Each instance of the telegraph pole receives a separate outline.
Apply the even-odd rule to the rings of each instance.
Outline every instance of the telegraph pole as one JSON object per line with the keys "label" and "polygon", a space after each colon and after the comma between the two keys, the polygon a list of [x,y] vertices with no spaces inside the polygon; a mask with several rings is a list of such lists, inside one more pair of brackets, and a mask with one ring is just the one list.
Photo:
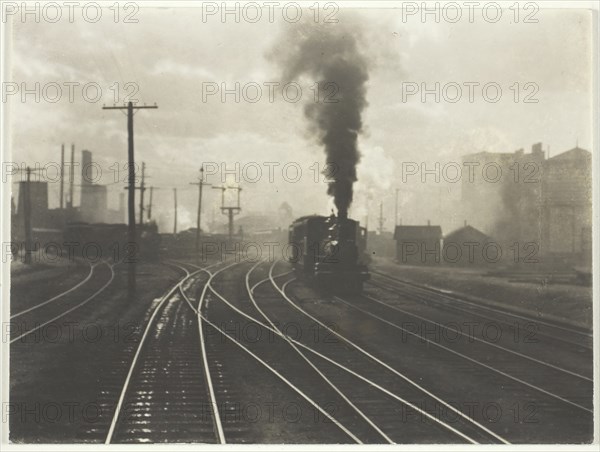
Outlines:
{"label": "telegraph pole", "polygon": [[398,224],[398,206],[399,190],[397,187],[395,190],[395,196],[396,194],[395,201],[395,221],[394,226],[397,226]]}
{"label": "telegraph pole", "polygon": [[177,234],[177,188],[175,188],[173,189],[174,195],[174,235]]}
{"label": "telegraph pole", "polygon": [[71,216],[73,207],[74,185],[74,160],[75,146],[73,143],[71,146],[70,173],[69,190],[69,201],[67,204],[67,208]]}
{"label": "telegraph pole", "polygon": [[31,217],[31,195],[30,184],[31,168],[27,166],[26,171],[26,183],[24,186],[25,190],[23,207],[24,205],[24,217],[25,239],[25,264],[31,264],[31,246],[32,240]]}
{"label": "telegraph pole", "polygon": [[141,184],[139,188],[140,192],[139,221],[140,226],[144,225],[143,224],[143,214],[145,209],[144,204],[145,181],[145,162],[142,162]]}
{"label": "telegraph pole", "polygon": [[152,209],[153,195],[153,191],[154,187],[150,186],[149,200],[147,216],[148,221],[150,221],[152,217]]}
{"label": "telegraph pole", "polygon": [[133,252],[128,264],[128,285],[130,300],[135,291],[136,281],[136,271],[135,266],[137,257],[135,255],[136,245],[135,247],[136,237],[135,212],[135,175],[134,142],[134,137],[133,120],[134,110],[145,109],[158,109],[157,105],[149,106],[134,106],[130,100],[126,106],[115,106],[109,107],[103,106],[103,110],[127,110],[128,147],[128,184],[129,188],[128,193],[128,242],[133,245]]}
{"label": "telegraph pole", "polygon": [[199,182],[189,184],[194,185],[198,185],[199,189],[198,199],[197,218],[196,243],[196,252],[199,252],[200,248],[200,239],[201,231],[200,233],[202,202],[202,187],[205,185],[209,186],[212,185],[204,182],[204,170],[201,165],[200,172]]}
{"label": "telegraph pole", "polygon": [[63,210],[64,204],[64,156],[65,147],[64,142],[61,147],[61,156],[60,177],[60,192],[59,199],[60,197],[59,205],[61,213],[61,215]]}

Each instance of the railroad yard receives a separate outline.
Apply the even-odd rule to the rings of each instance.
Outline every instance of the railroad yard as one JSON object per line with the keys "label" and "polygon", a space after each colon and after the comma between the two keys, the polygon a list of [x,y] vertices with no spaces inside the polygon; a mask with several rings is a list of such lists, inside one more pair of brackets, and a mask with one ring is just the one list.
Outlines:
{"label": "railroad yard", "polygon": [[589,443],[593,438],[592,331],[568,323],[535,318],[508,306],[475,303],[466,297],[407,281],[402,276],[402,265],[382,262],[371,269],[372,277],[361,294],[324,294],[296,277],[290,264],[284,260],[247,262],[232,254],[217,261],[194,259],[169,259],[138,265],[138,288],[133,301],[127,301],[127,265],[102,261],[15,272],[12,280],[10,346],[10,438],[12,442],[145,443],[149,442],[248,443]]}
{"label": "railroad yard", "polygon": [[495,445],[589,451],[599,442],[598,339],[598,238],[593,193],[598,193],[596,136],[598,77],[594,69],[598,6],[574,1],[567,7],[531,2],[341,2],[219,2],[63,2],[2,2],[2,144],[3,335],[2,450],[172,448],[183,444],[208,449],[249,445],[340,450],[349,445],[415,445],[419,448],[483,450]]}

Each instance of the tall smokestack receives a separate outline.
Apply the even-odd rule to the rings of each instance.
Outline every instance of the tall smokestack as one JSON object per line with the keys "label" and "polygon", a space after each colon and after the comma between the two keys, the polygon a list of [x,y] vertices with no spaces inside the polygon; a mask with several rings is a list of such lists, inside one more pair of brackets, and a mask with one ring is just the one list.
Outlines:
{"label": "tall smokestack", "polygon": [[[92,162],[92,155],[90,151],[86,150],[81,150],[81,175],[80,198],[80,207],[83,215],[88,215],[93,214],[90,210],[93,210],[93,205],[91,189],[92,181],[91,183],[92,172],[91,174],[92,168],[91,166]],[[91,221],[88,217],[87,221]]]}
{"label": "tall smokestack", "polygon": [[339,26],[311,24],[293,27],[293,35],[284,40],[286,46],[291,43],[292,49],[276,50],[278,55],[282,55],[278,61],[284,72],[283,80],[295,80],[305,75],[314,80],[318,80],[319,100],[306,105],[304,112],[310,123],[311,131],[315,132],[319,141],[324,147],[327,165],[324,173],[329,180],[328,194],[332,196],[340,218],[346,218],[353,198],[353,185],[357,178],[356,167],[360,159],[358,147],[358,135],[362,130],[362,111],[367,106],[365,85],[368,78],[368,63],[366,57],[359,51],[356,37],[358,33],[357,29],[347,30]]}
{"label": "tall smokestack", "polygon": [[82,187],[92,185],[92,181],[91,178],[93,177],[92,159],[92,153],[88,150],[81,150],[81,183]]}

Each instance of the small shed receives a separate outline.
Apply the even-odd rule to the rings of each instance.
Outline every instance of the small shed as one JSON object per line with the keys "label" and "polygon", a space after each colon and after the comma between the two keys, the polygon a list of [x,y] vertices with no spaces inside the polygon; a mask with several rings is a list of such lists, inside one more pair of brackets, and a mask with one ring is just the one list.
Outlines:
{"label": "small shed", "polygon": [[406,225],[396,226],[394,234],[394,240],[396,240],[396,259],[398,263],[414,265],[433,265],[440,264],[442,232],[441,226],[429,224],[425,226],[413,225]]}
{"label": "small shed", "polygon": [[490,262],[497,257],[497,253],[496,244],[492,238],[475,228],[469,225],[464,226],[450,233],[444,237],[443,244],[442,258],[445,264],[459,266],[478,266]]}

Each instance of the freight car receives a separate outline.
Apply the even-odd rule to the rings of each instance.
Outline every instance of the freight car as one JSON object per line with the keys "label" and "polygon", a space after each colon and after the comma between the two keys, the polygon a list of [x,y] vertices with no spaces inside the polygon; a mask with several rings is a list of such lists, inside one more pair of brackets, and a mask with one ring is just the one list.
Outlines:
{"label": "freight car", "polygon": [[64,231],[64,241],[71,243],[76,256],[86,257],[94,259],[100,256],[105,259],[111,259],[115,261],[125,261],[135,254],[137,259],[144,259],[153,260],[158,259],[160,238],[155,223],[146,224],[141,227],[136,228],[137,235],[136,244],[132,246],[128,241],[128,228],[126,224],[119,223],[115,224],[76,222],[67,224]]}
{"label": "freight car", "polygon": [[294,221],[289,228],[289,241],[291,252],[289,260],[293,265],[296,272],[303,278],[314,281],[320,288],[334,292],[361,292],[364,281],[371,278],[366,264],[367,260],[365,255],[366,241],[366,230],[360,226],[357,221],[342,217],[337,217],[333,214],[328,217],[316,215],[302,217]]}

